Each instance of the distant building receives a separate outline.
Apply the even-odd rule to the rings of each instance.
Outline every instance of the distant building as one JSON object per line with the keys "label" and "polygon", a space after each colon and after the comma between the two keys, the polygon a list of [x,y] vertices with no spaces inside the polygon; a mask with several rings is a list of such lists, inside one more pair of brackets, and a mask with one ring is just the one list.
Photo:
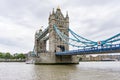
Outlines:
{"label": "distant building", "polygon": [[89,55],[84,55],[83,57],[82,55],[82,60],[85,61],[97,61],[110,60],[115,60],[120,61],[120,55],[99,55],[95,56]]}
{"label": "distant building", "polygon": [[34,51],[28,51],[30,52],[26,53],[26,57],[27,59],[37,56],[32,52]]}

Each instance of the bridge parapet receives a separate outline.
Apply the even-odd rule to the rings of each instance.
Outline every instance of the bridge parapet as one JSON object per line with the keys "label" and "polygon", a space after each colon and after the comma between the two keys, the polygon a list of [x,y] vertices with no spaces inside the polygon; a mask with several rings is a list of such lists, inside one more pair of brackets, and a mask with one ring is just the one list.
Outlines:
{"label": "bridge parapet", "polygon": [[56,52],[56,55],[78,55],[89,54],[93,54],[106,53],[119,53],[120,51],[120,44],[113,44],[113,45],[101,47],[96,47],[83,49],[73,50],[61,52]]}

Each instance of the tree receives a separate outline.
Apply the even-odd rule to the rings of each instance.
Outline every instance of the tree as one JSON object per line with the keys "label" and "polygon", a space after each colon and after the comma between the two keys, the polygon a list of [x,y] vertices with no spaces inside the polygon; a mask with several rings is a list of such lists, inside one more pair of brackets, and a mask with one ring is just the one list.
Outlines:
{"label": "tree", "polygon": [[25,59],[26,58],[24,54],[22,53],[20,54],[18,54],[18,58],[21,59]]}
{"label": "tree", "polygon": [[25,59],[25,57],[26,59],[25,54],[21,53],[15,53],[14,56],[15,59]]}
{"label": "tree", "polygon": [[8,52],[6,54],[5,52],[4,58],[6,59],[10,59],[12,55]]}
{"label": "tree", "polygon": [[12,56],[9,52],[5,53],[0,52],[0,58],[7,59],[25,59],[26,58],[25,54],[21,53],[16,53],[13,55]]}
{"label": "tree", "polygon": [[3,58],[3,54],[4,53],[0,52],[0,58]]}

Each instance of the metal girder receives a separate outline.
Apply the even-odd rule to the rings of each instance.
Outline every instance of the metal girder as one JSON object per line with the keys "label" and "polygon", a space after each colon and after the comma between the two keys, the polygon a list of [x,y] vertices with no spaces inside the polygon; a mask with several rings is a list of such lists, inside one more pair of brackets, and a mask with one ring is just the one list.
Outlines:
{"label": "metal girder", "polygon": [[98,48],[99,47],[89,48],[83,49],[73,50],[61,52],[56,52],[56,55],[78,55],[89,54],[93,54],[106,53],[120,53],[120,44],[116,44],[116,45],[106,47]]}
{"label": "metal girder", "polygon": [[41,41],[44,41],[42,40],[47,41],[49,38],[49,36],[46,36],[42,38]]}
{"label": "metal girder", "polygon": [[64,34],[58,29],[56,25],[53,26],[55,31],[57,34],[64,42],[65,43],[74,47],[82,48],[86,47],[90,47],[96,45],[98,43],[90,41],[89,41],[84,38],[81,39],[83,40],[78,39],[74,38],[76,39],[72,38],[71,38]]}
{"label": "metal girder", "polygon": [[[116,35],[105,40],[103,41],[107,42],[111,41],[111,40],[116,38],[119,37],[120,37],[120,33]],[[114,41],[113,40],[113,42],[114,42]]]}

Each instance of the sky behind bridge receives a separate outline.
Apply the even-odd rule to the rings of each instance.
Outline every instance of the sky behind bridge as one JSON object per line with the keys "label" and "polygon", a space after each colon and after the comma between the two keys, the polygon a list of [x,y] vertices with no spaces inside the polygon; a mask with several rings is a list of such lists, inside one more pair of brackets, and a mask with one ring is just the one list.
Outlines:
{"label": "sky behind bridge", "polygon": [[56,9],[58,6],[59,5],[64,15],[66,14],[66,12],[67,10],[70,18],[70,26],[69,26],[73,31],[86,38],[96,41],[103,40],[108,38],[120,32],[120,0],[0,0],[0,52],[9,52],[14,53],[19,52],[23,52],[25,53],[31,50],[33,50],[34,42],[34,35],[36,31],[36,30],[40,29],[41,26],[43,26],[43,29],[47,27],[48,25],[48,20],[49,14],[52,10],[54,8]]}

